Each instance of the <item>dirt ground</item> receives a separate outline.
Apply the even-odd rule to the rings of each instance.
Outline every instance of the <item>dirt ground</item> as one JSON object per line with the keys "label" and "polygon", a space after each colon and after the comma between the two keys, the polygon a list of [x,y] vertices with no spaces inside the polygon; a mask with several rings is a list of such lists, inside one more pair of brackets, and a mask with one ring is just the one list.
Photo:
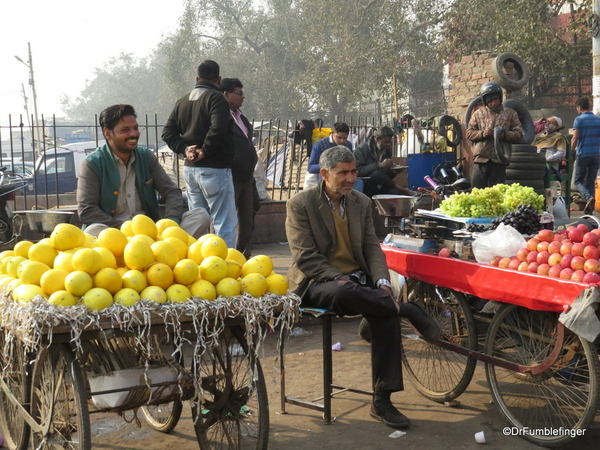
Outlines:
{"label": "dirt ground", "polygon": [[[324,425],[319,412],[290,405],[286,406],[287,414],[281,414],[277,353],[277,335],[267,337],[261,356],[269,396],[270,426],[269,448],[303,450],[324,449],[389,449],[396,448],[421,450],[466,449],[483,448],[474,439],[475,432],[484,431],[487,441],[486,447],[492,449],[526,450],[540,448],[518,437],[503,436],[502,429],[507,424],[491,400],[482,364],[478,366],[474,378],[466,392],[460,397],[458,406],[444,406],[425,399],[405,379],[405,391],[393,395],[392,399],[398,408],[411,419],[411,426],[404,430],[406,434],[396,439],[388,437],[394,430],[369,417],[370,398],[361,394],[345,393],[335,397],[332,403],[335,420],[332,425]],[[181,420],[173,432],[167,435],[155,431],[142,421],[141,429],[133,423],[127,424],[118,415],[105,413],[92,415],[93,448],[102,449],[129,450],[198,449],[192,425],[190,407],[186,405]],[[322,394],[321,335],[320,321],[306,317],[297,327],[296,336],[291,337],[285,342],[287,394],[306,400],[319,398]],[[333,353],[334,369],[334,382],[366,390],[370,390],[370,345],[357,336],[358,318],[334,320],[333,343],[340,342],[343,351]],[[284,273],[290,263],[288,245],[270,244],[255,247],[254,254],[267,254],[273,257],[278,271]],[[596,448],[600,434],[600,422],[597,417],[584,436],[564,448],[576,450]]]}

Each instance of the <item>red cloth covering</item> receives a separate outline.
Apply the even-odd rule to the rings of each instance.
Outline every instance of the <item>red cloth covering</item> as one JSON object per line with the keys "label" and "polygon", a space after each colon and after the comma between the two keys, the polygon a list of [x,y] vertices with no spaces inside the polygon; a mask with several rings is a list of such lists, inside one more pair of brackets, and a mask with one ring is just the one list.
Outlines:
{"label": "red cloth covering", "polygon": [[568,310],[571,303],[590,285],[582,283],[496,267],[458,259],[420,253],[383,245],[382,248],[386,256],[388,267],[402,275],[486,299],[519,305],[534,310],[546,310],[560,312]]}

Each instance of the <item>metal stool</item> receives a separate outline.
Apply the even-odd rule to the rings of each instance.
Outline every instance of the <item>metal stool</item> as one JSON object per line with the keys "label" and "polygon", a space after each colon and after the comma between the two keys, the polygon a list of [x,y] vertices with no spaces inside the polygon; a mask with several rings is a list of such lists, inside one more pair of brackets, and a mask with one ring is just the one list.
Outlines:
{"label": "metal stool", "polygon": [[[323,412],[323,415],[325,424],[331,424],[332,420],[331,409],[331,400],[333,396],[345,392],[352,392],[372,396],[373,392],[361,390],[333,384],[332,343],[332,319],[336,314],[326,310],[314,308],[300,308],[301,314],[308,314],[321,319],[322,330],[323,372],[323,396],[312,401],[307,401],[285,395],[285,389],[284,339],[282,340],[279,353],[280,371],[281,413],[286,414],[286,403],[293,404],[298,406]],[[318,403],[319,400],[323,400],[323,403]]]}

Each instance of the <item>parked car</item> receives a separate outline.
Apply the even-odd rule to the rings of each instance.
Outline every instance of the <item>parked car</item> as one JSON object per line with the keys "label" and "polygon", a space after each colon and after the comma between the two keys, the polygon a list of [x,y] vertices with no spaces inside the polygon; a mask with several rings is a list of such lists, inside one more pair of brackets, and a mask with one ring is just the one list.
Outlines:
{"label": "parked car", "polygon": [[4,171],[5,177],[12,178],[32,177],[34,170],[34,163],[28,162],[22,162],[16,159],[12,161],[1,161],[0,167],[5,167],[6,169]]}

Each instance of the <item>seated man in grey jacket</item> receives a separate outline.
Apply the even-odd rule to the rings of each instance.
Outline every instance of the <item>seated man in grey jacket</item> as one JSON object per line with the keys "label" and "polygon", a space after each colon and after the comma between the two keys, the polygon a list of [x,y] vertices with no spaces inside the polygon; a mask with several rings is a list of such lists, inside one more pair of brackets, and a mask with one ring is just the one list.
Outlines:
{"label": "seated man in grey jacket", "polygon": [[[108,107],[100,115],[100,124],[107,143],[86,157],[81,167],[77,191],[78,213],[87,233],[97,235],[104,229],[111,227],[117,228],[137,214],[144,214],[157,221],[164,217],[174,220],[189,234],[196,238],[207,232],[211,222],[209,214],[202,208],[184,213],[182,192],[166,173],[151,149],[137,146],[140,134],[134,108],[130,105],[121,104]],[[165,202],[165,213],[162,215],[156,194]]]}

